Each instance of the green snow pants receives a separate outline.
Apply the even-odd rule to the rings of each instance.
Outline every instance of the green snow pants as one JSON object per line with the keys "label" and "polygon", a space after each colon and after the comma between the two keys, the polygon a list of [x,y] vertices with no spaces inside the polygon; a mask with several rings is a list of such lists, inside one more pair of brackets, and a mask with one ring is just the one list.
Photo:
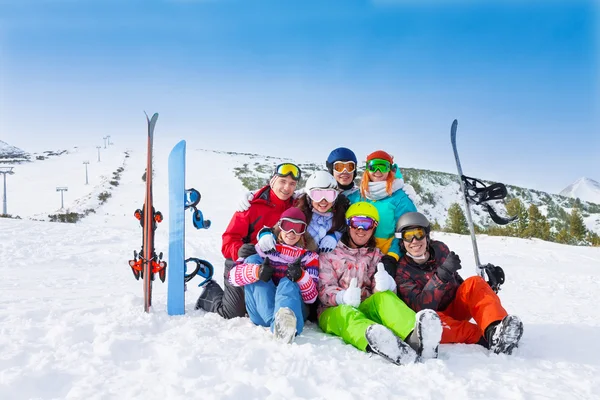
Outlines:
{"label": "green snow pants", "polygon": [[342,338],[345,342],[354,346],[360,350],[365,351],[368,343],[365,336],[367,328],[371,325],[378,323],[387,327],[403,340],[413,331],[415,323],[415,312],[411,309],[391,291],[375,293],[361,303],[358,309],[348,305],[341,305],[328,308],[322,312],[319,318],[319,326],[326,333],[332,334]]}

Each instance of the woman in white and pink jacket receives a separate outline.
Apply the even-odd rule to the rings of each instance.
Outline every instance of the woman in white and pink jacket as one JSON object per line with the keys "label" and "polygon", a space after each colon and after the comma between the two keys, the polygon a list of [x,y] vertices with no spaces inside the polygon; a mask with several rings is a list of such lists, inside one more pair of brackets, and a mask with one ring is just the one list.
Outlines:
{"label": "woman in white and pink jacket", "polygon": [[319,258],[319,298],[321,302],[319,309],[319,325],[323,331],[340,337],[347,343],[363,351],[373,352],[399,365],[415,362],[419,357],[428,358],[437,357],[437,351],[442,331],[440,320],[434,310],[422,310],[417,314],[396,296],[396,281],[388,273],[380,261],[383,255],[375,245],[374,231],[379,221],[378,211],[371,203],[359,202],[350,206],[346,213],[348,229],[332,252],[321,254]]}

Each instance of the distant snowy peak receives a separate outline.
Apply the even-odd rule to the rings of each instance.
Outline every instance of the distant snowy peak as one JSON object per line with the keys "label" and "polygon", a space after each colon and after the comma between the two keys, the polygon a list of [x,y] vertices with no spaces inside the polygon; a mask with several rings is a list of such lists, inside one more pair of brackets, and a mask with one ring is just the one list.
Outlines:
{"label": "distant snowy peak", "polygon": [[573,183],[559,193],[560,195],[573,198],[578,198],[583,201],[591,202],[593,203],[600,204],[600,183],[597,182],[589,178],[583,177],[578,179]]}
{"label": "distant snowy peak", "polygon": [[7,162],[9,163],[14,162],[18,162],[23,161],[29,159],[29,155],[24,151],[3,141],[0,140],[0,162]]}

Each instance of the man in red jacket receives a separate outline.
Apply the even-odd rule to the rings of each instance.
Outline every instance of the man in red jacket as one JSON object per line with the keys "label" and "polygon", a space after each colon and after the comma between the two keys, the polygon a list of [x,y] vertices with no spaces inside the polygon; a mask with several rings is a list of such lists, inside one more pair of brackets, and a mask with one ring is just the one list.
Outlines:
{"label": "man in red jacket", "polygon": [[229,272],[238,258],[245,258],[255,253],[255,244],[259,244],[262,250],[266,252],[275,247],[275,239],[268,229],[261,232],[260,241],[257,234],[264,227],[271,228],[277,223],[282,213],[293,205],[293,195],[301,175],[301,170],[297,165],[290,163],[284,163],[277,166],[269,184],[260,189],[255,193],[248,209],[234,214],[225,232],[222,236],[222,253],[225,258],[224,281],[224,291],[215,280],[209,281],[196,304],[196,309],[201,308],[210,312],[216,312],[226,319],[246,316],[243,288],[231,286],[228,281]]}

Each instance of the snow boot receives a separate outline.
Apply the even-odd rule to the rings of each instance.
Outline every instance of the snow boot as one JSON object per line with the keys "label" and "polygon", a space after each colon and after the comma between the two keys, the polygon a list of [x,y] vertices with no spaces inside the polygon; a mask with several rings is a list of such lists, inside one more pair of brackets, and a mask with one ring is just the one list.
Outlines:
{"label": "snow boot", "polygon": [[296,317],[294,313],[291,309],[286,307],[281,307],[277,312],[274,319],[273,334],[276,340],[283,343],[288,343],[288,344],[293,342],[296,334],[296,325],[297,321]]}
{"label": "snow boot", "polygon": [[488,342],[490,350],[497,354],[502,353],[510,355],[515,347],[517,347],[520,339],[523,333],[523,324],[519,317],[512,315],[508,315],[502,319],[502,321],[490,324],[485,331],[485,336]]}
{"label": "snow boot", "polygon": [[416,362],[417,358],[417,354],[408,344],[404,342],[385,326],[378,324],[374,324],[367,328],[365,335],[368,342],[367,351],[377,354],[389,361],[397,365],[404,365]]}
{"label": "snow boot", "polygon": [[216,312],[216,304],[220,302],[216,300],[221,300],[223,296],[223,290],[215,280],[210,280],[204,285],[204,289],[197,301],[195,306],[195,310],[202,309],[209,312]]}
{"label": "snow boot", "polygon": [[438,348],[442,334],[442,324],[437,312],[430,309],[425,309],[420,311],[416,315],[416,320],[414,329],[405,340],[417,353],[418,356],[422,359],[437,358],[438,354]]}

